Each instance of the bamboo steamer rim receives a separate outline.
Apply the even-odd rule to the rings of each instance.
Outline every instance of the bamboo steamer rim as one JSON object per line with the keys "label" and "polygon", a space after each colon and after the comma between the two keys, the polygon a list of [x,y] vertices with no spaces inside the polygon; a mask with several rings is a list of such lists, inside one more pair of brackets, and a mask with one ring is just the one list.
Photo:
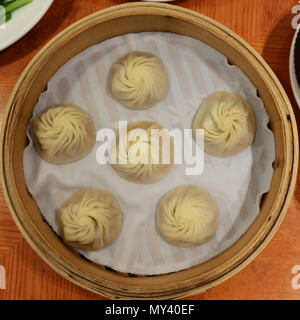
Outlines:
{"label": "bamboo steamer rim", "polygon": [[[2,127],[1,138],[1,180],[6,201],[10,211],[20,231],[31,246],[43,260],[61,275],[76,284],[95,293],[101,294],[110,298],[139,298],[143,299],[154,298],[160,299],[167,298],[177,298],[202,292],[217,285],[237,273],[254,259],[268,243],[277,230],[285,215],[296,183],[299,152],[297,126],[293,111],[287,96],[278,79],[260,55],[242,39],[230,30],[212,19],[190,10],[181,8],[173,5],[154,3],[130,3],[115,6],[95,13],[82,19],[65,29],[46,44],[36,55],[28,65],[20,77],[13,91]],[[254,65],[267,86],[274,101],[278,100],[278,109],[284,130],[285,138],[284,147],[287,156],[283,171],[279,188],[282,193],[273,208],[276,214],[270,213],[269,226],[262,226],[240,252],[235,253],[218,267],[218,271],[210,270],[203,274],[197,274],[198,266],[173,274],[174,279],[180,275],[180,280],[172,281],[172,275],[165,275],[146,278],[130,278],[101,269],[97,278],[91,269],[82,270],[49,244],[44,235],[33,225],[28,224],[27,217],[22,210],[24,208],[19,195],[14,191],[14,174],[10,165],[11,158],[8,132],[16,120],[14,116],[15,110],[21,106],[23,97],[28,93],[28,87],[50,57],[56,53],[63,45],[81,33],[97,24],[105,22],[111,19],[132,16],[136,15],[156,15],[187,22],[200,28],[205,28],[216,37],[223,38],[232,48],[240,53],[249,64]],[[218,256],[210,260],[218,259]],[[152,287],[148,285],[153,282]]]}

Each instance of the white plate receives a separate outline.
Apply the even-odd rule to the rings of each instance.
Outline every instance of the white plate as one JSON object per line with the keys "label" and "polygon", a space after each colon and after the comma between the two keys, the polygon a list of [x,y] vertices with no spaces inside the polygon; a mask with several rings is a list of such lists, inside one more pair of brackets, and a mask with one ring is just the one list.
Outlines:
{"label": "white plate", "polygon": [[298,28],[295,33],[292,43],[291,47],[290,56],[289,66],[290,72],[290,79],[293,92],[297,103],[300,108],[300,90],[296,77],[294,62],[294,52],[296,39],[300,28]]}
{"label": "white plate", "polygon": [[11,45],[17,41],[33,28],[40,20],[52,4],[53,0],[32,0],[34,1],[12,12],[12,19],[7,22],[5,30],[0,28],[0,51],[6,48]]}

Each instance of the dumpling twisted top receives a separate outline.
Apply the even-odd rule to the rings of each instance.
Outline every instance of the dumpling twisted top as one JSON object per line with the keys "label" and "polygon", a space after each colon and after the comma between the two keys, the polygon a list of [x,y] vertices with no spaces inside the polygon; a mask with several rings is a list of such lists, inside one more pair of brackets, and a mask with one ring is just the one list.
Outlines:
{"label": "dumpling twisted top", "polygon": [[[62,220],[64,224],[64,233],[66,241],[78,241],[84,244],[88,244],[94,241],[98,233],[99,232],[103,234],[109,231],[109,223],[110,225],[109,216],[109,208],[104,204],[96,200],[97,199],[90,198],[85,195],[80,202],[75,203],[70,205],[62,210]],[[103,238],[102,241],[103,244]]]}
{"label": "dumpling twisted top", "polygon": [[[146,122],[137,122],[128,126],[127,131],[127,148],[126,145],[126,136],[118,134],[116,147],[114,155],[116,158],[116,164],[112,165],[112,166],[120,176],[128,180],[139,183],[152,183],[159,180],[167,173],[173,164],[173,157],[174,149],[172,141],[168,133],[158,123]],[[162,146],[165,141],[167,145],[165,146],[164,153],[169,146],[170,155],[166,154],[166,163],[169,159],[169,162],[165,164],[163,161],[163,150]],[[157,133],[162,135],[156,139],[153,130],[157,130]]]}
{"label": "dumpling twisted top", "polygon": [[160,59],[152,54],[144,52],[131,52],[117,61],[113,66],[111,72],[111,90],[113,95],[120,103],[129,108],[134,109],[145,109],[151,107],[164,98],[168,90],[168,76],[164,66]]}
{"label": "dumpling twisted top", "polygon": [[32,121],[30,131],[36,147],[42,158],[51,163],[63,163],[75,161],[86,155],[92,148],[95,142],[95,136],[93,123],[89,115],[82,109],[74,105],[68,104],[64,105],[57,105],[49,108]]}
{"label": "dumpling twisted top", "polygon": [[241,97],[235,94],[223,92],[219,92],[210,96],[203,101],[195,117],[193,125],[194,135],[196,129],[204,129],[204,147],[207,152],[215,155],[224,157],[234,155],[246,149],[253,141],[255,133],[255,117],[252,109],[248,103]]}
{"label": "dumpling twisted top", "polygon": [[176,246],[187,247],[195,246],[207,241],[215,234],[218,223],[218,211],[217,206],[211,195],[203,189],[195,186],[182,186],[176,188],[165,195],[158,203],[156,215],[156,220],[158,229],[165,240],[171,244]]}
{"label": "dumpling twisted top", "polygon": [[61,233],[65,242],[70,244],[75,247],[86,250],[98,250],[110,244],[117,236],[120,230],[121,224],[121,212],[119,206],[111,195],[99,189],[93,188],[85,189],[72,196],[62,207],[59,212],[59,221]]}

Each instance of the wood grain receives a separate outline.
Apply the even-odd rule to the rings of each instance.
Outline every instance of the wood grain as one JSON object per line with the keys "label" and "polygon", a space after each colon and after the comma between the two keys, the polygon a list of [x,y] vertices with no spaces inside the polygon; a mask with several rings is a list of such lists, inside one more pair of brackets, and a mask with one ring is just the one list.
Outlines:
{"label": "wood grain", "polygon": [[[278,0],[269,1],[253,0],[200,0],[177,1],[178,5],[195,10],[213,18],[230,28],[251,44],[265,59],[277,75],[287,92],[292,102],[298,121],[300,120],[299,110],[293,98],[289,82],[288,65],[289,50],[294,31],[291,26],[292,15],[291,8],[298,2],[288,0],[284,1]],[[278,232],[264,251],[246,268],[234,277],[215,288],[201,295],[190,297],[192,299],[300,299],[300,290],[294,290],[291,285],[292,277],[291,269],[295,265],[300,265],[300,221],[299,212],[300,190],[299,175],[295,193],[286,217]],[[6,268],[6,290],[0,290],[0,299],[102,299],[101,297],[86,291],[72,284],[55,273],[37,256],[22,237],[10,216],[1,192],[0,197],[0,264]],[[57,0],[39,24],[26,36],[11,47],[0,53],[0,112],[2,117],[10,94],[20,74],[33,56],[47,41],[64,28],[80,18],[100,9],[121,3],[126,1],[67,0],[61,1]]]}

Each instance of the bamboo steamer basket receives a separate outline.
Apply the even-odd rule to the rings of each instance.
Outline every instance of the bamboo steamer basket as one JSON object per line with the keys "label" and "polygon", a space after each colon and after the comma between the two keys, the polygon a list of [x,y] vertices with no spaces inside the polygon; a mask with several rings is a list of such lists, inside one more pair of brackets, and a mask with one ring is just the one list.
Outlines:
{"label": "bamboo steamer basket", "polygon": [[[298,163],[298,136],[295,118],[288,98],[277,78],[265,62],[252,47],[227,28],[211,19],[192,11],[171,5],[150,3],[132,3],[113,7],[93,14],[81,20],[64,30],[51,41],[34,57],[21,76],[12,94],[2,130],[1,151],[1,167],[2,183],[7,203],[15,222],[26,239],[39,256],[61,275],[78,285],[93,292],[115,299],[164,299],[177,298],[202,292],[213,287],[237,273],[259,254],[273,236],[283,219],[291,199],[296,180]],[[225,55],[231,63],[239,67],[248,77],[258,89],[258,93],[263,100],[270,119],[270,128],[274,131],[276,150],[276,160],[274,164],[274,174],[269,192],[263,196],[259,215],[243,236],[229,248],[212,259],[197,266],[171,274],[155,276],[138,276],[116,272],[106,267],[92,263],[84,259],[61,241],[44,220],[35,202],[27,190],[23,170],[23,151],[27,144],[26,130],[34,108],[42,92],[46,89],[48,81],[57,70],[72,57],[90,46],[112,37],[128,33],[145,31],[164,31],[193,37],[205,43]]]}

